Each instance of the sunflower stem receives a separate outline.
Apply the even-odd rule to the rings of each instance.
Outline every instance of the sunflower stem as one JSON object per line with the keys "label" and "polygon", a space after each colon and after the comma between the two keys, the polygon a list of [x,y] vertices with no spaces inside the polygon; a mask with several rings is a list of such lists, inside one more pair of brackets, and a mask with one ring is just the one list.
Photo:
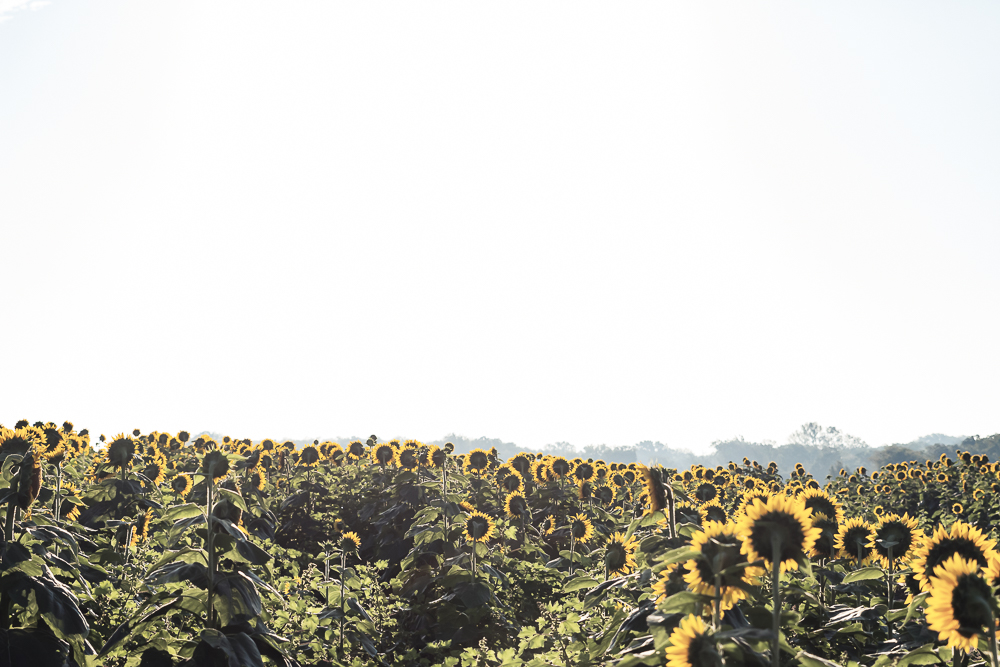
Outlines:
{"label": "sunflower stem", "polygon": [[345,607],[344,587],[346,560],[346,551],[342,545],[341,551],[340,584],[340,602],[341,612],[338,655],[342,658],[344,657],[344,629],[346,612]]}
{"label": "sunflower stem", "polygon": [[772,644],[772,667],[780,667],[779,641],[780,633],[780,576],[781,554],[781,535],[779,531],[774,530],[771,537],[772,549],[771,557],[772,561],[772,629],[773,633]]}
{"label": "sunflower stem", "polygon": [[60,518],[61,500],[60,502],[61,489],[62,467],[60,462],[57,466],[57,480],[56,489],[53,507],[53,513],[54,519],[57,523]]}
{"label": "sunflower stem", "polygon": [[214,528],[211,522],[214,485],[213,471],[209,470],[206,476],[206,547],[208,563],[208,571],[209,577],[207,591],[207,619],[209,629],[214,628],[215,622],[214,604],[213,604],[216,563],[214,548]]}
{"label": "sunflower stem", "polygon": [[990,647],[993,667],[1000,667],[1000,660],[998,660],[998,653],[996,629],[996,621],[991,608],[990,613],[989,627]]}
{"label": "sunflower stem", "polygon": [[719,631],[720,627],[721,611],[721,573],[716,572],[714,579],[715,585],[714,604],[713,625],[714,631]]}
{"label": "sunflower stem", "polygon": [[575,535],[573,534],[572,521],[570,526],[571,538],[571,543],[570,564],[569,573],[572,577],[574,571],[575,541]]}

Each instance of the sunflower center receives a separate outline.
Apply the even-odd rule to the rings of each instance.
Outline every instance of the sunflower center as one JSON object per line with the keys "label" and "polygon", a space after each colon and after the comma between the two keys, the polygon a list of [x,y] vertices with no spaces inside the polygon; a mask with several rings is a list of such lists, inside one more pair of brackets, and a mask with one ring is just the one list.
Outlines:
{"label": "sunflower center", "polygon": [[[803,554],[803,547],[805,540],[804,530],[799,520],[795,517],[783,512],[766,512],[754,524],[750,536],[754,550],[766,560],[783,562],[787,560],[798,560]],[[773,548],[773,538],[776,532],[779,538],[780,554],[775,554]]]}
{"label": "sunflower center", "polygon": [[885,524],[877,531],[876,538],[877,549],[883,555],[888,556],[891,547],[894,559],[898,559],[905,555],[909,550],[912,544],[912,535],[910,529],[906,526],[899,522],[892,521]]}
{"label": "sunflower center", "polygon": [[979,566],[984,568],[989,564],[982,550],[972,541],[965,538],[947,538],[936,544],[929,550],[924,567],[924,574],[929,577],[935,568],[951,558],[954,554],[958,554],[965,560],[977,562]]}
{"label": "sunflower center", "polygon": [[477,540],[483,537],[489,529],[489,522],[481,517],[473,516],[468,519],[467,522],[466,527],[469,534],[473,539]]}
{"label": "sunflower center", "polygon": [[867,546],[870,538],[869,530],[864,527],[857,527],[847,531],[844,538],[844,549],[856,558],[860,549],[861,560],[865,559],[871,552],[871,548]]}
{"label": "sunflower center", "polygon": [[960,577],[952,593],[952,607],[955,619],[960,623],[959,633],[966,637],[970,637],[974,634],[981,632],[982,628],[989,625],[992,621],[991,606],[989,602],[992,598],[992,593],[988,585],[979,576],[967,574]]}
{"label": "sunflower center", "polygon": [[[715,569],[722,572],[731,567],[747,561],[740,549],[740,544],[734,535],[717,535],[708,540],[700,549],[704,557],[696,561],[697,572],[701,581],[707,584],[714,585],[715,579]],[[739,570],[722,575],[721,582],[722,587],[737,585],[743,578],[745,570]]]}

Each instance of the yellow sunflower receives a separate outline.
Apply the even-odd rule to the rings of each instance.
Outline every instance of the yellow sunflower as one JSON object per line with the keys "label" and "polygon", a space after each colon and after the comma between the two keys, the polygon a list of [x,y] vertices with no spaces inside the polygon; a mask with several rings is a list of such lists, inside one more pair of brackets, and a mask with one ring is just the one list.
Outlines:
{"label": "yellow sunflower", "polygon": [[505,499],[504,504],[504,508],[507,515],[513,518],[520,518],[529,512],[525,497],[519,490],[508,494]]}
{"label": "yellow sunflower", "polygon": [[[781,571],[798,569],[798,560],[804,559],[814,546],[822,531],[812,525],[811,511],[807,509],[801,499],[772,494],[765,503],[756,498],[737,524],[739,535],[743,542],[743,550],[750,562],[764,560],[769,569],[775,559],[779,562]],[[780,553],[774,552],[773,535],[779,535]]]}
{"label": "yellow sunflower", "polygon": [[141,541],[146,541],[148,538],[148,534],[151,517],[150,510],[147,509],[146,511],[139,515],[133,525],[134,527],[130,544],[133,547]]}
{"label": "yellow sunflower", "polygon": [[591,540],[595,533],[592,523],[586,515],[582,514],[569,517],[569,523],[571,534],[576,541],[584,545]]}
{"label": "yellow sunflower", "polygon": [[734,569],[726,574],[726,570],[748,562],[741,548],[741,542],[736,529],[736,525],[731,523],[719,523],[709,521],[703,531],[696,533],[691,539],[690,548],[702,552],[702,558],[689,560],[686,564],[687,573],[683,578],[693,592],[711,597],[715,596],[715,576],[717,572],[722,573],[720,578],[721,610],[731,609],[738,601],[746,598],[746,593],[743,589],[746,585],[756,583],[754,578],[761,573],[759,568]]}
{"label": "yellow sunflower", "polygon": [[[894,513],[882,515],[874,528],[873,533],[868,545],[873,549],[874,559],[879,561],[884,568],[892,568],[898,563],[907,560],[911,551],[919,545],[921,535],[917,528],[917,521],[906,514],[900,516]],[[888,558],[890,547],[892,551],[892,559]]]}
{"label": "yellow sunflower", "polygon": [[480,448],[476,448],[469,452],[464,461],[463,468],[465,473],[474,473],[478,474],[483,472],[489,468],[489,452]]}
{"label": "yellow sunflower", "polygon": [[170,485],[172,490],[178,495],[182,497],[186,496],[190,491],[193,485],[193,480],[189,475],[182,473],[172,479]]}
{"label": "yellow sunflower", "polygon": [[931,582],[935,569],[954,555],[959,555],[963,560],[975,562],[981,568],[986,569],[994,559],[1000,559],[1000,554],[996,549],[996,542],[986,537],[981,530],[964,522],[959,521],[954,523],[947,529],[939,525],[928,539],[914,551],[910,564],[921,590],[928,592],[931,588]]}
{"label": "yellow sunflower", "polygon": [[380,443],[371,449],[371,456],[373,463],[383,466],[385,466],[394,461],[396,454],[396,448],[390,443]]}
{"label": "yellow sunflower", "polygon": [[800,497],[804,502],[805,506],[816,514],[823,514],[834,521],[838,524],[842,523],[844,519],[844,512],[840,504],[833,499],[825,492],[819,489],[807,489]]}
{"label": "yellow sunflower", "polygon": [[867,565],[872,559],[872,548],[868,545],[874,533],[873,527],[861,518],[852,518],[841,524],[835,539],[834,546],[838,551],[838,555],[842,558],[855,561],[859,566]]}
{"label": "yellow sunflower", "polygon": [[356,532],[343,532],[340,537],[340,546],[343,551],[348,552],[357,552],[361,546],[361,542],[359,537]]}
{"label": "yellow sunflower", "polygon": [[634,536],[626,541],[622,533],[616,532],[609,539],[605,551],[605,562],[606,568],[610,575],[624,575],[630,573],[636,566],[634,555],[638,544]]}
{"label": "yellow sunflower", "polygon": [[496,528],[493,519],[487,515],[478,511],[473,511],[465,522],[465,533],[466,539],[470,542],[486,542],[494,536]]}
{"label": "yellow sunflower", "polygon": [[926,619],[931,630],[938,632],[940,641],[947,641],[950,647],[969,650],[977,648],[983,628],[995,622],[997,611],[990,586],[981,576],[976,562],[962,559],[959,553],[955,555],[934,569],[930,595],[927,601]]}
{"label": "yellow sunflower", "polygon": [[669,636],[670,645],[666,649],[667,667],[700,667],[704,665],[721,663],[717,651],[714,640],[709,636],[707,626],[700,617],[692,614],[685,617]]}

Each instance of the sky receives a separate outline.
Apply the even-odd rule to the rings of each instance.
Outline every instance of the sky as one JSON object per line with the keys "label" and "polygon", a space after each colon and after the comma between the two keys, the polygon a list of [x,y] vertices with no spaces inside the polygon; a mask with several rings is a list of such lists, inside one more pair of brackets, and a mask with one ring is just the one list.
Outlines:
{"label": "sky", "polygon": [[734,436],[781,443],[805,421],[833,425],[874,445],[909,441],[928,433],[988,435],[999,431],[1000,158],[1000,5],[989,2],[696,3],[664,2],[351,3],[129,2],[122,0],[0,0],[0,367],[0,421],[69,420],[94,432],[205,430],[241,437],[495,437],[531,448],[549,443],[628,445],[647,439],[697,451]]}

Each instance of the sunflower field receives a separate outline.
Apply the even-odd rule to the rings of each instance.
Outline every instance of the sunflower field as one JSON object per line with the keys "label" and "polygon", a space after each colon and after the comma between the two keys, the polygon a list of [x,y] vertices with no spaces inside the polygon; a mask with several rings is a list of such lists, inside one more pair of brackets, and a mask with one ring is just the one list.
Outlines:
{"label": "sunflower field", "polygon": [[688,470],[520,453],[506,461],[481,448],[465,454],[415,441],[316,442],[311,445],[150,432],[94,438],[74,425],[24,421],[0,430],[2,549],[0,553],[0,665],[80,666],[444,665],[448,667],[574,665],[701,667],[721,665],[835,667],[998,664],[996,636],[1000,555],[996,548],[1000,483],[997,465],[971,453],[851,471],[817,481],[799,464],[785,479],[775,465],[749,461]]}

